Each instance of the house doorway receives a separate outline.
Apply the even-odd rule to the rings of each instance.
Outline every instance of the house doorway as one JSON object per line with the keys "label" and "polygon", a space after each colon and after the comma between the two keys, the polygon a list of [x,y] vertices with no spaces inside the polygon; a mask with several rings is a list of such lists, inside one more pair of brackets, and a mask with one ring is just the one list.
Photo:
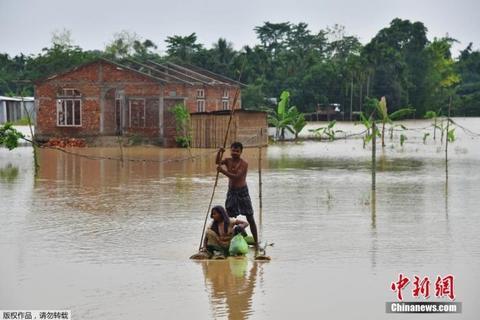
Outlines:
{"label": "house doorway", "polygon": [[115,129],[116,135],[122,135],[122,100],[117,98],[116,100],[115,98]]}

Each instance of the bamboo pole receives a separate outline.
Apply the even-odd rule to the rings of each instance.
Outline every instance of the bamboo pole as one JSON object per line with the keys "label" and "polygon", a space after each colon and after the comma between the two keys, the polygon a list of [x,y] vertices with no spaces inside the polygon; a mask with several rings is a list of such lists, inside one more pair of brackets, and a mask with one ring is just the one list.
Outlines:
{"label": "bamboo pole", "polygon": [[260,236],[262,233],[262,214],[263,210],[262,197],[262,152],[263,132],[261,128],[260,130],[259,153],[258,159],[258,163],[259,183],[259,222]]}
{"label": "bamboo pole", "polygon": [[[262,193],[262,169],[261,171],[262,165],[262,150],[263,132],[261,128],[260,131],[260,140],[258,146],[259,144],[259,159],[258,168],[259,176],[259,223],[260,229],[258,244],[261,242],[260,237],[263,233],[262,224],[262,213],[263,209],[262,198],[263,200]],[[266,261],[270,261],[271,259],[270,257],[266,255],[266,248],[268,245],[267,241],[262,251],[259,253],[257,249],[256,251],[255,260]]]}
{"label": "bamboo pole", "polygon": [[449,140],[448,137],[450,120],[450,116],[452,100],[452,96],[450,95],[449,103],[448,108],[447,124],[446,129],[446,135],[445,144],[446,142],[445,151],[445,166],[446,180],[448,180],[448,144]]}
{"label": "bamboo pole", "polygon": [[372,122],[372,169],[372,186],[371,186],[373,193],[376,189],[376,125],[374,119]]}
{"label": "bamboo pole", "polygon": [[350,96],[350,121],[352,121],[353,117],[352,112],[353,114],[353,72],[352,75],[351,81]]}
{"label": "bamboo pole", "polygon": [[371,196],[371,211],[372,227],[375,228],[376,226],[376,127],[375,120],[372,120],[372,170],[371,168],[372,175]]}
{"label": "bamboo pole", "polygon": [[372,228],[376,229],[376,192],[377,191],[373,190],[371,192],[371,224]]}
{"label": "bamboo pole", "polygon": [[445,128],[444,127],[444,121],[442,118],[441,123],[441,135],[440,142],[441,140],[441,145],[443,145],[443,140]]}

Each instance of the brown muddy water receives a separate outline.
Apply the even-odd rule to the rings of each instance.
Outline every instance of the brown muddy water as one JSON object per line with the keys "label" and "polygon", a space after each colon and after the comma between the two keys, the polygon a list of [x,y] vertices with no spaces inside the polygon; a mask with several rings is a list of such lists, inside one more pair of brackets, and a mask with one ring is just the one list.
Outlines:
{"label": "brown muddy water", "polygon": [[[263,151],[263,216],[258,217],[258,149],[247,149],[243,155],[250,163],[248,182],[263,240],[276,243],[267,250],[273,261],[260,263],[249,259],[202,262],[189,261],[188,257],[196,251],[215,176],[215,168],[212,150],[193,150],[194,155],[202,156],[192,161],[160,163],[160,161],[188,156],[185,150],[139,147],[125,150],[125,158],[152,160],[148,162],[93,160],[73,156],[52,150],[40,150],[41,167],[38,176],[34,178],[32,149],[25,146],[10,152],[0,148],[0,309],[72,309],[73,319],[354,319],[416,319],[415,315],[391,315],[385,313],[385,301],[396,301],[396,294],[389,288],[400,272],[411,279],[416,275],[428,276],[433,284],[437,275],[454,274],[456,301],[463,303],[463,312],[454,316],[421,315],[421,319],[478,319],[480,312],[480,137],[473,137],[457,128],[457,141],[450,145],[449,177],[446,182],[443,146],[429,138],[426,144],[422,143],[423,130],[406,131],[407,139],[403,148],[398,143],[398,131],[393,142],[388,139],[384,151],[379,144],[376,202],[370,196],[370,147],[364,150],[360,139],[276,144]],[[72,150],[83,154],[119,157],[118,148],[88,148]],[[214,204],[223,204],[227,185],[226,179],[222,178],[217,189]],[[455,119],[463,125],[480,134],[480,119]],[[427,121],[408,121],[407,128],[428,127]],[[339,128],[351,132],[360,132],[361,127],[341,123]],[[414,301],[411,284],[404,291],[405,301]],[[433,286],[429,301],[449,301],[435,296]]]}

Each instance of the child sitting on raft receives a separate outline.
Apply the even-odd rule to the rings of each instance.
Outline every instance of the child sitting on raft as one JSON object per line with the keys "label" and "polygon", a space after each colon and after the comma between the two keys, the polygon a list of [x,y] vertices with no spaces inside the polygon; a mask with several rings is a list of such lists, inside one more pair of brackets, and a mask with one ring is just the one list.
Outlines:
{"label": "child sitting on raft", "polygon": [[225,209],[221,206],[216,206],[212,208],[210,216],[213,220],[206,232],[203,247],[200,251],[207,252],[215,257],[222,258],[228,256],[230,242],[234,235],[238,233],[243,233],[245,228],[249,226],[248,222],[229,217]]}

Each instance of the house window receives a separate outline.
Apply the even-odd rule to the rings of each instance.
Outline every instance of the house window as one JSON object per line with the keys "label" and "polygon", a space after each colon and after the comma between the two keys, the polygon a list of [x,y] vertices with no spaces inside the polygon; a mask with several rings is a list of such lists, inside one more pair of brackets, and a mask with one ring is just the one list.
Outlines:
{"label": "house window", "polygon": [[224,89],[223,91],[223,95],[222,98],[227,99],[229,98],[229,91],[228,89]]}
{"label": "house window", "polygon": [[197,102],[197,112],[205,112],[205,100],[203,99],[198,99]]}
{"label": "house window", "polygon": [[205,90],[203,89],[197,89],[197,98],[204,98],[205,96]]}
{"label": "house window", "polygon": [[80,97],[81,95],[79,91],[75,89],[71,88],[62,88],[61,91],[60,96],[65,97]]}
{"label": "house window", "polygon": [[229,100],[222,100],[222,109],[225,110],[229,110]]}
{"label": "house window", "polygon": [[129,102],[129,127],[134,128],[146,127],[145,126],[146,111],[145,108],[145,99],[130,99]]}
{"label": "house window", "polygon": [[82,126],[82,112],[81,108],[82,104],[81,99],[81,95],[79,91],[75,89],[65,88],[61,90],[59,99],[57,101],[57,126]]}

